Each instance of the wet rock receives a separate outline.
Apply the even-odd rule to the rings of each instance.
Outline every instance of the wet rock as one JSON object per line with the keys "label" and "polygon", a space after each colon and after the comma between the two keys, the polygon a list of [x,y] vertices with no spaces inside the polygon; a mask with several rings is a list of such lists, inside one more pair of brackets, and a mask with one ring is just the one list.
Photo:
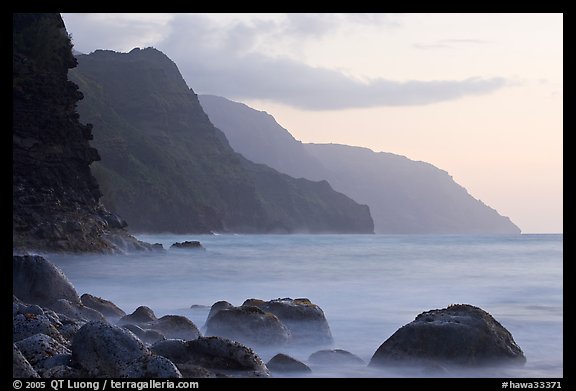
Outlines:
{"label": "wet rock", "polygon": [[153,353],[166,357],[177,365],[184,364],[192,365],[219,371],[232,372],[244,372],[244,375],[255,376],[268,376],[269,372],[260,358],[253,350],[238,342],[219,337],[199,337],[198,339],[189,341],[177,340],[168,340],[156,343],[151,348]]}
{"label": "wet rock", "polygon": [[336,366],[345,365],[365,365],[365,362],[359,357],[345,350],[339,349],[334,349],[332,350],[321,350],[314,353],[310,355],[309,360],[310,363],[324,365],[332,365]]}
{"label": "wet rock", "polygon": [[[70,350],[66,347],[47,335],[41,334],[37,334],[17,342],[16,341],[16,346],[34,369],[40,374],[45,370],[57,365],[63,365],[69,361]],[[63,354],[65,356],[58,357]]]}
{"label": "wet rock", "polygon": [[45,371],[42,375],[43,378],[80,378],[85,377],[83,373],[79,370],[75,368],[71,367],[67,365],[59,365],[61,366],[56,366],[49,369]]}
{"label": "wet rock", "polygon": [[176,365],[184,378],[213,378],[224,377],[222,376],[218,376],[213,372],[205,368],[195,365],[181,363]]}
{"label": "wet rock", "polygon": [[251,345],[278,345],[286,343],[290,336],[289,331],[279,320],[275,315],[263,311],[257,307],[251,306],[242,306],[220,310],[208,320],[206,334],[221,336],[242,342]]}
{"label": "wet rock", "polygon": [[181,378],[182,375],[176,366],[171,361],[164,357],[153,355],[145,355],[133,361],[125,368],[120,372],[120,377],[125,378]]}
{"label": "wet rock", "polygon": [[273,314],[286,326],[291,335],[291,342],[296,343],[321,345],[332,344],[333,338],[328,323],[321,308],[306,298],[299,298],[295,299],[287,298],[271,300],[266,302],[258,299],[249,299],[245,301],[243,305],[251,305]]}
{"label": "wet rock", "polygon": [[40,377],[36,371],[28,361],[22,354],[16,345],[13,344],[13,378],[38,378]]}
{"label": "wet rock", "polygon": [[99,312],[110,321],[114,322],[123,317],[127,315],[125,312],[111,301],[85,293],[80,297],[82,304]]}
{"label": "wet rock", "polygon": [[142,341],[129,331],[120,327],[101,322],[94,321],[88,323],[81,327],[74,337],[72,344],[72,362],[73,366],[83,368],[89,377],[97,377],[102,376],[113,377],[117,377],[121,376],[123,370],[127,368],[131,362],[145,355],[149,352]]}
{"label": "wet rock", "polygon": [[159,341],[165,340],[167,338],[162,334],[155,330],[145,330],[137,325],[129,324],[122,326],[122,327],[134,333],[139,339],[148,344],[153,344]]}
{"label": "wet rock", "polygon": [[210,319],[217,313],[222,310],[227,309],[236,308],[232,304],[226,301],[218,301],[211,306],[209,314],[208,313],[206,324],[207,324]]}
{"label": "wet rock", "polygon": [[155,251],[159,251],[161,252],[166,251],[161,243],[155,243],[153,244],[152,245],[152,250]]}
{"label": "wet rock", "polygon": [[198,338],[200,336],[200,332],[194,323],[184,316],[176,315],[166,315],[154,321],[141,324],[141,327],[145,329],[156,330],[169,339],[179,339],[190,340]]}
{"label": "wet rock", "polygon": [[285,354],[280,353],[271,358],[266,365],[269,370],[273,372],[284,373],[298,372],[301,373],[310,373],[311,369],[305,364],[300,361],[293,358]]}
{"label": "wet rock", "polygon": [[52,303],[49,307],[58,314],[62,314],[68,317],[76,320],[80,320],[84,322],[91,321],[98,321],[107,322],[104,316],[99,312],[89,307],[85,306],[81,303],[77,303],[71,302],[66,299],[59,299]]}
{"label": "wet rock", "polygon": [[24,256],[13,256],[13,294],[24,302],[46,306],[59,299],[66,299],[74,303],[80,303],[80,299],[74,287],[60,269],[50,262],[40,256],[32,255],[26,255]]}
{"label": "wet rock", "polygon": [[182,242],[176,242],[172,244],[170,248],[185,249],[200,249],[204,250],[204,248],[200,242],[198,241],[186,241]]}
{"label": "wet rock", "polygon": [[66,343],[64,338],[48,317],[43,313],[39,314],[27,312],[24,307],[23,313],[17,313],[13,318],[13,342],[17,342],[37,334],[44,334],[49,336],[58,342],[64,344]]}
{"label": "wet rock", "polygon": [[150,308],[145,306],[140,306],[131,314],[125,316],[121,318],[118,322],[119,325],[130,324],[134,324],[138,325],[140,324],[154,321],[158,319]]}
{"label": "wet rock", "polygon": [[370,366],[377,366],[397,364],[453,364],[469,366],[478,366],[495,363],[524,365],[526,359],[521,349],[515,342],[511,334],[487,312],[477,307],[465,304],[459,304],[440,309],[424,312],[417,316],[415,320],[399,329],[378,348],[371,359]]}

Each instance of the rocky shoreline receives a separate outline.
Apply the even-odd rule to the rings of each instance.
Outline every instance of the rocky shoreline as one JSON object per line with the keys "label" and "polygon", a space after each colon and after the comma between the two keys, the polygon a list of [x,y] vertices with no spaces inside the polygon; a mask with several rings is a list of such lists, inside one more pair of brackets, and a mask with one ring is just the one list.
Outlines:
{"label": "rocky shoreline", "polygon": [[[48,260],[38,255],[13,255],[13,378],[97,378],[108,377],[131,378],[190,378],[307,376],[314,373],[310,366],[318,365],[336,368],[343,366],[385,368],[403,365],[435,370],[440,373],[450,366],[477,367],[488,365],[524,365],[526,358],[510,333],[488,313],[479,308],[465,304],[452,305],[447,308],[428,311],[418,315],[414,321],[402,327],[378,347],[369,363],[350,352],[335,348],[328,322],[321,308],[306,298],[282,298],[270,300],[248,299],[239,307],[222,300],[213,305],[201,330],[186,316],[168,315],[158,318],[150,308],[141,305],[130,315],[108,300],[84,293],[81,297],[62,271]],[[265,364],[253,348],[270,347],[282,348],[302,344],[319,347],[304,363],[284,353],[278,353]]]}

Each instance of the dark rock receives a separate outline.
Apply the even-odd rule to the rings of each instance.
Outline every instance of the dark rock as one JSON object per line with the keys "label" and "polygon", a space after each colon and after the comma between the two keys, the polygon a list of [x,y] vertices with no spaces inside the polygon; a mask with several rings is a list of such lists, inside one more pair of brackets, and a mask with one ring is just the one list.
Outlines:
{"label": "dark rock", "polygon": [[18,348],[14,343],[13,346],[13,378],[38,378],[40,377],[36,371],[28,361],[22,354]]}
{"label": "dark rock", "polygon": [[334,349],[332,350],[321,350],[314,353],[310,355],[309,360],[310,363],[324,365],[333,365],[337,366],[344,365],[365,365],[365,362],[359,357],[345,350],[339,349]]}
{"label": "dark rock", "polygon": [[238,372],[244,372],[244,375],[257,376],[268,376],[269,372],[260,358],[253,350],[238,342],[219,337],[200,337],[192,341],[174,340],[168,340],[156,343],[151,348],[153,353],[166,357],[177,365],[184,364],[203,367],[213,370]]}
{"label": "dark rock", "polygon": [[226,301],[218,301],[211,306],[209,314],[208,313],[206,324],[207,324],[210,319],[218,312],[222,310],[227,309],[236,308],[232,304]]}
{"label": "dark rock", "polygon": [[120,377],[125,378],[181,378],[182,375],[176,366],[171,361],[164,357],[152,355],[144,355],[131,362],[128,366],[121,371]]}
{"label": "dark rock", "polygon": [[[41,334],[37,334],[17,342],[16,345],[22,354],[39,374],[53,366],[66,364],[69,360],[70,350],[66,347],[47,335]],[[64,354],[66,356],[57,357]]]}
{"label": "dark rock", "polygon": [[118,322],[119,325],[130,324],[134,324],[138,325],[140,324],[154,321],[158,319],[150,308],[145,306],[140,306],[131,314],[125,316],[121,318]]}
{"label": "dark rock", "polygon": [[110,301],[86,293],[81,296],[81,300],[82,304],[95,310],[98,311],[110,321],[116,321],[120,318],[126,316],[126,313],[120,308],[116,305]]}
{"label": "dark rock", "polygon": [[154,321],[140,324],[140,326],[145,329],[156,330],[169,339],[177,339],[190,340],[198,338],[200,336],[200,332],[194,323],[186,317],[177,315],[166,315]]}
{"label": "dark rock", "polygon": [[477,307],[465,304],[456,304],[443,309],[427,311],[417,316],[415,320],[399,329],[378,348],[371,359],[370,366],[419,363],[425,365],[436,363],[441,364],[453,364],[469,366],[478,366],[494,363],[523,365],[526,359],[521,349],[515,342],[511,334],[488,313]]}
{"label": "dark rock", "polygon": [[165,250],[162,244],[160,243],[156,243],[152,244],[152,250],[157,251],[165,251]]}
{"label": "dark rock", "polygon": [[290,336],[289,332],[286,328],[275,315],[263,311],[257,307],[243,305],[243,306],[220,310],[216,313],[208,320],[206,334],[221,336],[242,342],[251,345],[277,345],[286,343]]}
{"label": "dark rock", "polygon": [[83,96],[77,85],[68,80],[68,70],[78,65],[71,51],[72,45],[61,16],[57,13],[13,13],[13,35],[12,146],[13,200],[12,204],[13,250],[30,250],[80,252],[112,252],[118,249],[109,239],[118,238],[132,242],[134,248],[147,249],[146,245],[132,237],[122,228],[124,224],[104,209],[99,200],[101,196],[98,184],[91,172],[91,163],[100,159],[99,152],[88,144],[92,137],[92,125],[82,124],[76,111],[76,104]]}
{"label": "dark rock", "polygon": [[185,241],[183,242],[176,242],[172,244],[170,248],[187,249],[205,249],[199,241]]}
{"label": "dark rock", "polygon": [[305,364],[300,361],[293,358],[285,354],[279,353],[272,357],[266,365],[269,370],[273,372],[277,372],[281,373],[288,372],[295,372],[310,373],[311,369]]}
{"label": "dark rock", "polygon": [[41,256],[29,255],[23,256],[13,256],[13,293],[21,300],[27,303],[37,304],[42,306],[46,306],[59,299],[66,299],[74,303],[80,303],[80,299],[74,287],[59,268]]}
{"label": "dark rock", "polygon": [[105,317],[101,313],[96,310],[86,306],[80,303],[73,303],[68,300],[64,299],[59,299],[48,306],[58,314],[62,314],[72,319],[79,320],[84,322],[89,321],[99,321],[106,322]]}
{"label": "dark rock", "polygon": [[273,314],[284,324],[291,334],[291,342],[297,343],[321,345],[331,344],[333,340],[329,326],[324,314],[321,308],[306,298],[290,299],[292,298],[285,298],[281,299],[277,299],[266,302],[258,299],[249,299],[245,301],[243,305],[251,305]]}
{"label": "dark rock", "polygon": [[85,377],[82,371],[67,365],[59,365],[61,366],[56,366],[49,369],[45,371],[42,375],[43,378],[80,378]]}
{"label": "dark rock", "polygon": [[159,341],[163,341],[167,338],[159,332],[155,330],[145,330],[140,327],[136,325],[131,324],[127,324],[122,326],[124,328],[134,333],[139,339],[148,344],[153,344]]}
{"label": "dark rock", "polygon": [[26,312],[18,313],[13,317],[13,341],[17,342],[37,334],[46,334],[60,343],[65,344],[66,342],[60,332],[46,315],[42,314],[37,314]]}
{"label": "dark rock", "polygon": [[120,377],[125,369],[135,360],[149,353],[143,342],[138,339],[134,334],[120,327],[101,322],[93,322],[88,323],[81,327],[73,338],[72,347],[72,366],[83,368],[89,377]]}
{"label": "dark rock", "polygon": [[205,368],[195,365],[181,363],[177,365],[179,370],[184,378],[216,378],[220,377],[213,372]]}

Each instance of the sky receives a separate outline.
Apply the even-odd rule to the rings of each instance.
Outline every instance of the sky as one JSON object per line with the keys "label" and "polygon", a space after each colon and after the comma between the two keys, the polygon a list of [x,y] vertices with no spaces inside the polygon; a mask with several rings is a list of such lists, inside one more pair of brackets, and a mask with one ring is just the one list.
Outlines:
{"label": "sky", "polygon": [[428,162],[446,171],[473,196],[507,216],[526,233],[563,233],[563,14],[407,14],[62,14],[76,50],[87,54],[99,48],[125,52],[137,47],[154,47],[162,51],[175,62],[187,83],[196,93],[220,95],[269,113],[296,138],[304,142],[348,144],[406,156],[411,159]]}

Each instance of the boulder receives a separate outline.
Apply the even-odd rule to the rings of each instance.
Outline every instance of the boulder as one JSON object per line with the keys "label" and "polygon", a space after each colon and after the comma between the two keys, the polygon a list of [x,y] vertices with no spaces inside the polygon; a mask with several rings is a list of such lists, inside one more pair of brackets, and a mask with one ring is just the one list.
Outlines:
{"label": "boulder", "polygon": [[200,249],[204,250],[205,249],[199,241],[185,241],[183,242],[176,242],[171,245],[170,248],[185,249]]}
{"label": "boulder", "polygon": [[83,373],[79,370],[75,368],[71,367],[67,365],[60,365],[51,368],[45,371],[42,375],[43,378],[80,378],[84,377]]}
{"label": "boulder", "polygon": [[273,314],[284,324],[291,334],[291,342],[303,344],[325,345],[333,343],[333,338],[327,321],[321,308],[306,298],[299,298],[295,299],[287,298],[271,300],[266,302],[258,299],[249,299],[245,301],[243,305],[248,305],[255,306],[265,311]]}
{"label": "boulder", "polygon": [[268,361],[266,365],[269,370],[273,372],[284,373],[310,373],[311,369],[305,364],[300,361],[293,358],[285,354],[278,353]]}
{"label": "boulder", "polygon": [[238,342],[219,337],[200,337],[192,341],[174,340],[169,340],[158,342],[151,347],[152,352],[156,354],[167,358],[181,368],[183,364],[194,366],[198,366],[214,370],[224,371],[243,372],[248,375],[261,376],[268,376],[269,372],[260,358],[253,350]]}
{"label": "boulder", "polygon": [[132,333],[127,330],[117,326],[102,322],[92,321],[82,326],[75,335],[72,342],[72,366],[83,368],[89,377],[118,377],[122,375],[122,371],[126,369],[133,361],[149,353],[143,342]]}
{"label": "boulder", "polygon": [[210,319],[217,313],[222,310],[227,309],[235,308],[235,306],[230,303],[226,301],[218,301],[211,306],[209,314],[208,314],[205,327]]}
{"label": "boulder", "polygon": [[465,304],[456,304],[443,309],[438,309],[424,312],[417,316],[414,321],[400,328],[377,349],[370,362],[370,366],[378,366],[396,364],[417,363],[426,365],[435,364],[453,364],[469,366],[478,366],[494,363],[524,364],[526,359],[521,349],[516,343],[510,333],[488,313],[480,308]]}
{"label": "boulder", "polygon": [[331,350],[320,350],[310,355],[309,362],[315,364],[337,366],[344,365],[348,366],[353,365],[365,365],[365,362],[359,357],[345,350],[339,349],[335,349]]}
{"label": "boulder", "polygon": [[239,341],[251,345],[278,345],[286,343],[290,336],[289,332],[286,328],[275,315],[263,311],[257,307],[251,306],[243,306],[219,310],[207,322],[206,335],[215,335],[224,337]]}
{"label": "boulder", "polygon": [[66,299],[59,299],[49,305],[49,308],[56,312],[58,314],[62,314],[69,318],[76,320],[79,320],[83,322],[92,321],[98,321],[107,322],[106,318],[98,311],[86,306],[81,303],[72,302]]}
{"label": "boulder", "polygon": [[153,344],[159,341],[165,340],[167,338],[162,334],[155,330],[146,330],[136,325],[131,324],[127,324],[122,327],[130,331],[136,335],[139,339],[148,344]]}
{"label": "boulder", "polygon": [[13,294],[24,302],[47,306],[56,300],[61,299],[66,299],[74,303],[80,303],[80,299],[74,287],[60,269],[47,260],[40,256],[32,255],[26,255],[22,256],[13,256]]}
{"label": "boulder", "polygon": [[37,334],[43,334],[51,337],[61,344],[65,344],[66,342],[64,338],[48,317],[44,313],[38,314],[25,312],[23,313],[16,313],[13,319],[13,342],[17,342]]}
{"label": "boulder", "polygon": [[38,378],[40,377],[36,371],[28,361],[22,354],[18,348],[14,343],[13,346],[13,378]]}
{"label": "boulder", "polygon": [[176,366],[171,361],[164,357],[155,355],[144,355],[129,363],[120,373],[120,377],[125,378],[181,378],[182,375]]}
{"label": "boulder", "polygon": [[80,297],[82,304],[99,312],[110,321],[114,322],[123,317],[127,314],[120,308],[112,302],[104,299],[100,297],[98,297],[85,293]]}
{"label": "boulder", "polygon": [[167,338],[170,339],[177,339],[192,340],[197,338],[200,336],[200,332],[194,323],[185,316],[175,315],[166,315],[154,321],[140,324],[140,327],[146,330],[154,330],[159,332]]}
{"label": "boulder", "polygon": [[218,376],[213,372],[205,368],[195,365],[182,363],[176,365],[184,378],[211,378],[226,377],[220,373]]}
{"label": "boulder", "polygon": [[52,367],[65,364],[69,362],[70,356],[69,358],[70,351],[67,347],[61,344],[49,336],[42,334],[36,334],[20,341],[16,342],[16,346],[30,364],[39,374]]}
{"label": "boulder", "polygon": [[145,306],[140,306],[131,314],[125,316],[119,319],[118,325],[130,324],[134,324],[138,325],[142,323],[152,322],[158,319],[150,308]]}

